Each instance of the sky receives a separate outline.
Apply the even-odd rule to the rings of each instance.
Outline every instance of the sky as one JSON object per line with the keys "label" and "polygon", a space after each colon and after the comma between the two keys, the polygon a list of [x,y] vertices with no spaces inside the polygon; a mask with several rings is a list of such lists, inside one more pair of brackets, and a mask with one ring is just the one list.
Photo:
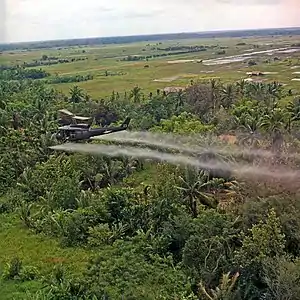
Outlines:
{"label": "sky", "polygon": [[286,27],[300,26],[300,0],[150,0],[25,0],[0,0],[0,42],[18,42],[72,38],[144,34],[219,30]]}

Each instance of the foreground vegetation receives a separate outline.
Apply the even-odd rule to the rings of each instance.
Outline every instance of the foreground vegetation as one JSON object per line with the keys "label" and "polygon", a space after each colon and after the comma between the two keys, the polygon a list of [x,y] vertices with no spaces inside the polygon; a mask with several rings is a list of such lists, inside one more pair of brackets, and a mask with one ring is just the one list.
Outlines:
{"label": "foreground vegetation", "polygon": [[[285,153],[300,150],[298,140],[300,101],[297,90],[274,81],[262,83],[248,82],[242,80],[229,82],[212,79],[191,82],[185,91],[168,94],[156,89],[146,91],[138,87],[122,93],[113,92],[104,99],[95,98],[86,90],[74,85],[67,93],[61,93],[46,82],[47,74],[34,68],[29,70],[7,65],[1,69],[0,94],[0,193],[1,299],[298,299],[300,294],[297,282],[300,271],[299,181],[287,182],[262,176],[249,180],[234,174],[213,174],[208,170],[140,160],[134,157],[109,157],[55,152],[48,148],[56,142],[51,138],[57,127],[57,110],[63,107],[83,115],[90,114],[103,124],[109,125],[123,121],[126,116],[132,117],[131,129],[186,134],[192,133],[216,136],[234,134],[238,144],[249,149],[263,148],[273,152],[274,156],[268,158],[255,156],[245,157],[251,164],[267,167],[275,171],[284,165],[297,170],[300,164],[297,158],[289,158]],[[290,64],[297,64],[297,53]]]}

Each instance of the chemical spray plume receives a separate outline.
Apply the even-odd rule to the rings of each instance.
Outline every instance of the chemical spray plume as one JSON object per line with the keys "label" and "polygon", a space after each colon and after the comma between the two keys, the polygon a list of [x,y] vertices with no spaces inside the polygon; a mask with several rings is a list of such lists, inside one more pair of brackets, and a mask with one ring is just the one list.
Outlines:
{"label": "chemical spray plume", "polygon": [[70,152],[77,152],[93,154],[98,155],[105,155],[115,157],[125,156],[138,158],[151,159],[168,162],[174,164],[187,165],[192,166],[196,166],[204,168],[217,169],[225,169],[229,170],[228,166],[224,163],[217,162],[214,164],[201,163],[201,162],[191,157],[183,155],[177,154],[173,154],[165,153],[147,148],[137,148],[133,147],[125,146],[124,147],[115,145],[85,144],[84,145],[73,143],[70,143],[49,147],[54,150],[60,150]]}
{"label": "chemical spray plume", "polygon": [[257,176],[259,175],[271,178],[286,179],[295,179],[295,177],[299,177],[300,173],[295,171],[282,169],[276,172],[272,170],[272,171],[262,167],[258,167],[247,165],[231,163],[232,164],[220,162],[216,160],[212,160],[207,163],[189,156],[165,153],[149,149],[130,147],[122,147],[114,145],[80,144],[75,144],[69,143],[66,144],[49,147],[54,150],[60,150],[70,152],[76,152],[87,153],[97,155],[105,155],[115,157],[123,156],[148,159],[152,159],[166,162],[177,165],[191,166],[209,170],[228,171],[240,175],[253,175]]}
{"label": "chemical spray plume", "polygon": [[[242,155],[257,156],[267,158],[271,158],[275,156],[273,152],[260,149],[244,149],[237,147],[233,148],[233,147],[228,148],[228,145],[220,145],[220,141],[215,138],[217,137],[193,136],[183,136],[168,134],[159,133],[141,132],[123,132],[121,133],[116,133],[112,135],[105,135],[92,138],[95,140],[103,140],[122,143],[142,144],[150,146],[155,146],[160,148],[177,150],[184,152],[188,154],[192,154],[197,153],[201,151],[209,151],[223,154],[232,155]],[[296,157],[300,155],[286,154],[285,158],[286,157]],[[205,146],[206,143],[212,143],[212,145]],[[204,146],[199,146],[200,143]]]}

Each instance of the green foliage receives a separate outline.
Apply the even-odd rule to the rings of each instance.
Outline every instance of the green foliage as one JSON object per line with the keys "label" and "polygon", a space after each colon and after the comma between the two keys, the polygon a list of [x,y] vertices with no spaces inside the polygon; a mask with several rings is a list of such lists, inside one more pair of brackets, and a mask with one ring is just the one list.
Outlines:
{"label": "green foliage", "polygon": [[20,67],[9,67],[11,68],[4,69],[0,69],[0,80],[16,80],[35,79],[41,79],[51,75],[50,74],[41,69],[27,69]]}
{"label": "green foliage", "polygon": [[0,199],[0,214],[8,213],[12,211],[12,207],[11,203],[8,203],[10,202],[1,198]]}
{"label": "green foliage", "polygon": [[268,299],[300,299],[299,288],[298,282],[300,274],[300,264],[299,259],[294,260],[294,261],[286,257],[280,257],[276,259],[271,258],[267,258],[264,263],[263,267],[266,274],[264,280],[268,288],[265,298]]}
{"label": "green foliage", "polygon": [[257,224],[253,225],[249,231],[249,235],[245,236],[242,242],[242,246],[236,253],[235,260],[242,270],[241,287],[245,297],[253,298],[261,296],[268,292],[268,287],[264,281],[264,271],[263,266],[266,259],[275,259],[285,254],[285,237],[282,231],[280,221],[273,208],[269,213],[265,222],[261,221]]}
{"label": "green foliage", "polygon": [[161,125],[153,128],[154,131],[167,132],[169,132],[181,134],[188,133],[188,134],[195,133],[205,133],[213,130],[215,126],[209,125],[205,125],[195,116],[189,113],[185,112],[184,112],[178,116],[174,116],[170,118],[172,119],[167,120],[163,120],[161,121]]}
{"label": "green foliage", "polygon": [[38,275],[38,271],[35,267],[27,266],[23,266],[22,262],[18,257],[14,257],[6,266],[2,272],[2,279],[6,281],[12,280],[27,281],[31,281],[35,279]]}
{"label": "green foliage", "polygon": [[81,75],[77,75],[75,76],[57,76],[45,79],[44,82],[47,84],[52,84],[67,83],[82,82],[86,81],[93,80],[93,76],[91,75],[87,75],[85,76]]}
{"label": "green foliage", "polygon": [[88,235],[90,228],[103,221],[103,216],[102,216],[93,210],[89,209],[79,209],[75,211],[69,211],[57,212],[48,218],[43,219],[38,223],[39,229],[47,233],[45,230],[44,226],[49,229],[52,229],[48,233],[61,237],[62,241],[62,245],[67,246],[75,246],[82,245],[86,243],[89,235]]}
{"label": "green foliage", "polygon": [[277,196],[272,196],[267,198],[259,199],[254,199],[244,204],[242,213],[244,221],[243,222],[245,227],[247,228],[251,227],[253,223],[256,223],[263,218],[267,217],[268,212],[271,208],[275,209],[277,215],[282,225],[282,230],[285,236],[285,248],[287,252],[295,256],[299,256],[300,251],[299,244],[300,239],[299,230],[300,226],[299,217],[299,203],[296,198],[290,195],[285,195],[284,198]]}
{"label": "green foliage", "polygon": [[[185,135],[228,134],[234,129],[240,143],[252,147],[264,146],[274,151],[281,151],[291,143],[297,148],[292,132],[297,128],[299,104],[296,99],[286,104],[293,92],[287,91],[278,82],[262,83],[248,83],[244,81],[230,83],[212,79],[188,86],[186,90],[177,93],[145,92],[138,84],[124,94],[114,91],[109,98],[96,101],[80,85],[71,87],[67,96],[45,85],[46,83],[69,82],[94,79],[90,76],[77,75],[49,77],[47,72],[24,68],[30,63],[39,65],[71,62],[67,59],[61,61],[47,52],[39,60],[25,63],[23,67],[1,67],[0,98],[0,191],[3,196],[0,201],[0,222],[3,254],[0,265],[5,265],[0,284],[20,286],[23,281],[46,287],[36,293],[36,287],[27,292],[30,299],[204,299],[297,299],[299,293],[296,280],[299,276],[300,231],[298,193],[292,193],[260,198],[260,184],[242,188],[241,179],[235,182],[230,174],[195,168],[184,168],[123,157],[114,158],[79,154],[57,154],[48,148],[55,143],[51,136],[57,129],[57,109],[64,107],[79,115],[92,115],[96,124],[103,126],[120,123],[127,115],[133,119],[130,129],[155,131]],[[178,45],[160,49],[160,51],[186,51],[204,51],[211,46],[186,47]],[[110,80],[109,75],[124,75],[128,72],[105,71],[99,74],[103,80]],[[248,158],[251,164],[269,163],[268,159],[257,156]],[[276,194],[272,186],[264,189],[264,194]],[[210,156],[199,154],[198,158],[208,162]],[[292,163],[297,167],[299,163],[295,158]],[[151,72],[152,65],[144,69]],[[12,252],[19,258],[12,259]],[[283,162],[291,166],[289,159]],[[62,261],[62,266],[54,266]]]}
{"label": "green foliage", "polygon": [[260,223],[254,225],[250,230],[250,235],[245,237],[243,240],[243,244],[238,254],[241,265],[246,267],[254,263],[261,262],[264,258],[269,257],[279,256],[284,254],[285,242],[285,236],[282,232],[282,230],[279,218],[276,215],[275,211],[272,209],[268,215],[266,222],[260,221]]}
{"label": "green foliage", "polygon": [[22,263],[18,257],[16,257],[12,259],[11,262],[6,265],[6,270],[5,268],[2,274],[3,279],[7,280],[11,280],[14,279],[20,275],[21,267],[22,267]]}
{"label": "green foliage", "polygon": [[[32,169],[26,168],[20,178],[19,185],[20,189],[32,199],[38,199],[38,197],[43,197],[47,196],[48,200],[51,200],[53,207],[59,206],[59,202],[62,203],[69,200],[75,202],[75,198],[79,192],[79,183],[80,173],[73,168],[71,158],[60,156],[57,157],[53,156],[46,162],[39,163]],[[73,190],[73,194],[69,191]],[[70,189],[68,189],[68,184]]]}
{"label": "green foliage", "polygon": [[189,285],[183,273],[177,268],[173,268],[171,259],[161,259],[157,257],[153,257],[151,261],[147,262],[143,254],[143,248],[136,247],[135,243],[127,242],[116,242],[106,250],[101,257],[99,257],[90,263],[87,270],[88,282],[92,291],[99,296],[104,292],[110,299],[121,299],[122,295],[126,299],[176,299],[182,295],[188,295],[189,289]]}
{"label": "green foliage", "polygon": [[203,212],[198,218],[194,220],[193,229],[184,247],[182,260],[188,274],[198,282],[202,279],[209,286],[217,286],[220,276],[230,268],[232,260],[234,256],[234,251],[237,246],[236,241],[237,240],[239,231],[236,220],[232,220],[230,216],[220,214],[210,209],[209,211]]}
{"label": "green foliage", "polygon": [[[180,93],[177,95],[170,95],[166,96],[159,94],[154,97],[150,97],[150,99],[145,103],[141,104],[139,108],[135,109],[131,107],[127,107],[132,111],[129,111],[132,116],[134,122],[134,126],[135,126],[142,130],[147,129],[151,129],[153,126],[161,124],[160,123],[163,119],[167,120],[173,116],[179,114],[185,110],[185,107],[183,99],[183,95]],[[132,110],[137,112],[133,114]],[[141,119],[140,116],[144,116]]]}

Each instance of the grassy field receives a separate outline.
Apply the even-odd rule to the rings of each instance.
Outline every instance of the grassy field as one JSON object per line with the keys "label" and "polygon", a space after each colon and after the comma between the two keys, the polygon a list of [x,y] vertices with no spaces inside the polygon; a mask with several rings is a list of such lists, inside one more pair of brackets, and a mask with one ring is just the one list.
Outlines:
{"label": "grassy field", "polygon": [[[55,265],[62,263],[66,266],[68,270],[79,274],[83,271],[86,264],[93,253],[92,252],[74,248],[61,248],[58,241],[43,237],[30,232],[22,226],[20,219],[16,215],[13,219],[11,215],[6,215],[0,214],[0,271],[3,271],[7,263],[9,263],[13,258],[17,257],[21,260],[24,267],[33,267],[37,269],[39,278],[44,275],[49,273]],[[24,299],[24,294],[27,290],[35,292],[41,288],[41,283],[37,281],[22,282],[20,281],[4,281],[0,280],[1,300]]]}
{"label": "grassy field", "polygon": [[[32,267],[36,268],[38,277],[37,280],[23,282],[16,280],[11,280],[5,281],[0,279],[0,288],[1,292],[0,297],[1,300],[23,300],[27,292],[35,293],[43,287],[40,279],[50,273],[55,266],[62,264],[66,270],[76,276],[82,274],[85,270],[88,261],[99,254],[99,249],[95,252],[90,249],[85,249],[77,247],[63,248],[57,239],[52,239],[29,231],[22,223],[18,215],[6,214],[0,214],[0,276],[5,269],[7,265],[12,259],[17,257],[21,260],[24,267]],[[124,184],[127,186],[135,187],[142,183],[147,184],[149,180],[153,182],[153,179],[157,173],[156,167],[146,164],[145,170],[128,177]]]}
{"label": "grassy field", "polygon": [[[259,54],[242,61],[223,64],[207,65],[205,60],[230,56],[285,47],[289,47],[300,42],[300,36],[283,36],[272,38],[260,37],[246,38],[229,38],[170,41],[146,44],[147,42],[122,45],[106,45],[91,47],[77,47],[40,50],[4,52],[0,55],[0,63],[21,64],[38,60],[44,55],[62,58],[86,58],[86,60],[41,67],[51,74],[66,75],[93,75],[93,80],[78,83],[78,85],[87,91],[93,98],[106,97],[114,91],[119,92],[130,91],[136,84],[146,92],[171,86],[187,86],[192,78],[195,81],[205,79],[220,78],[224,81],[232,81],[248,77],[247,72],[252,71],[273,72],[275,73],[266,75],[261,79],[269,81],[276,80],[288,85],[292,89],[300,86],[300,81],[291,81],[300,76],[300,74],[293,74],[300,70],[296,68],[300,63],[300,52],[288,53],[275,53],[271,55],[267,53]],[[207,51],[159,57],[138,61],[122,61],[121,59],[130,55],[143,56],[166,53],[169,51],[159,50],[172,46],[195,46],[195,45],[207,47]],[[74,83],[54,84],[57,89],[66,93]],[[251,58],[258,64],[250,67],[247,63]],[[116,74],[113,76],[103,76],[105,71]],[[225,54],[217,54],[221,50],[225,50]],[[191,61],[187,60],[204,60],[204,62]]]}

